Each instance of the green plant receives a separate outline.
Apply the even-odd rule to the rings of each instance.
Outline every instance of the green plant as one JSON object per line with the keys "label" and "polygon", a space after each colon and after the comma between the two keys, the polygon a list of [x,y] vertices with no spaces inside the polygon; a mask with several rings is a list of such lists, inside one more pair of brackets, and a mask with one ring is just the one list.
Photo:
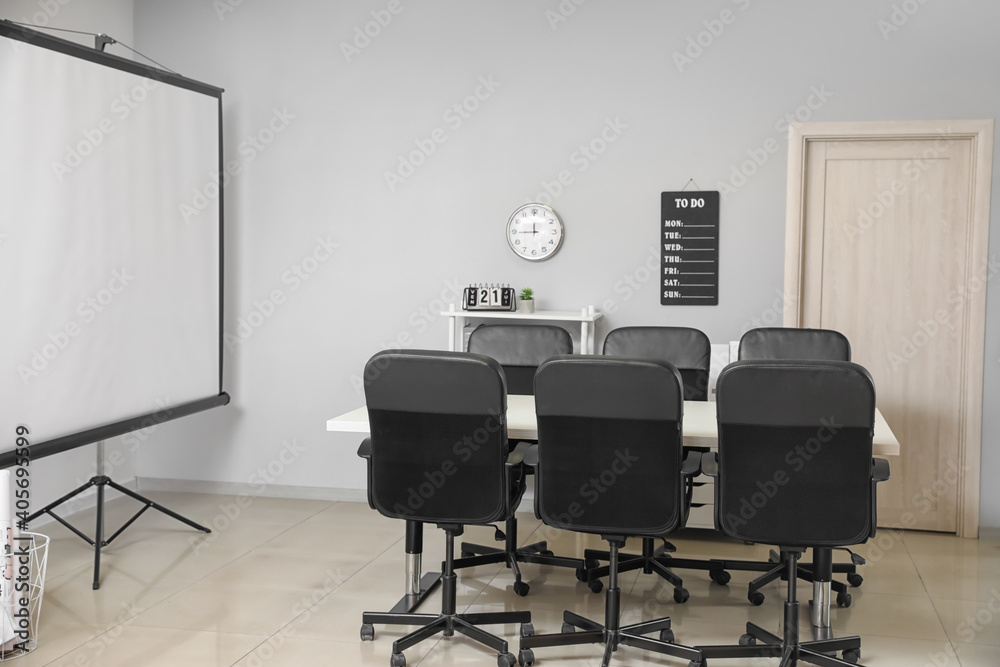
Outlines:
{"label": "green plant", "polygon": [[519,294],[519,299],[523,301],[533,300],[533,289],[526,287],[521,290],[520,296]]}

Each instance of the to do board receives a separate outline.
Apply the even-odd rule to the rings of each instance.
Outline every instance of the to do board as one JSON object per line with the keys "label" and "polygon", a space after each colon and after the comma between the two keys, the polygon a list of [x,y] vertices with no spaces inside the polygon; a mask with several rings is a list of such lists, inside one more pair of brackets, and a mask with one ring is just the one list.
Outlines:
{"label": "to do board", "polygon": [[660,297],[661,305],[718,305],[719,245],[719,191],[684,191],[678,192],[662,192],[661,197],[660,243],[661,247],[661,282]]}

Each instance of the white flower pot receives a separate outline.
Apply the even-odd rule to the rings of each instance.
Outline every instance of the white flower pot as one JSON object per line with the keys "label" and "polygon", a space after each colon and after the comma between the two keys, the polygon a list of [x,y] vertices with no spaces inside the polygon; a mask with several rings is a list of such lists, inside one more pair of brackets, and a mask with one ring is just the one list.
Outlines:
{"label": "white flower pot", "polygon": [[518,309],[520,312],[527,313],[533,313],[535,304],[534,300],[519,300]]}

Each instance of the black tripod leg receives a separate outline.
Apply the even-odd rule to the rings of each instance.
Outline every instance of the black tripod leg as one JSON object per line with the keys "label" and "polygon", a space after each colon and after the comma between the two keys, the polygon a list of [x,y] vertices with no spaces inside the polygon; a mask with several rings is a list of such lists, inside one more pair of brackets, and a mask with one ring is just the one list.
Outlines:
{"label": "black tripod leg", "polygon": [[[100,570],[101,550],[119,535],[147,509],[151,507],[189,526],[209,534],[210,530],[116,483],[103,473],[105,471],[104,444],[103,440],[96,443],[97,449],[96,475],[86,483],[26,518],[28,522],[47,513],[95,548],[93,590],[100,589]],[[97,486],[96,519],[95,537],[92,541],[80,531],[54,512],[54,508],[83,492],[91,486]],[[105,486],[109,486],[143,504],[143,508],[106,540],[104,536],[104,514]]]}
{"label": "black tripod leg", "polygon": [[30,522],[49,512],[63,503],[87,490],[98,483],[95,477],[62,497],[50,503],[27,517],[26,522]]}
{"label": "black tripod leg", "polygon": [[100,587],[100,564],[101,550],[104,541],[103,534],[104,527],[103,523],[104,515],[104,485],[97,482],[96,528],[94,541],[95,555],[93,590],[98,590]]}
{"label": "black tripod leg", "polygon": [[108,479],[105,483],[118,491],[167,515],[196,529],[206,533],[211,533],[210,529],[194,522],[158,504],[153,501],[118,484],[112,480]]}

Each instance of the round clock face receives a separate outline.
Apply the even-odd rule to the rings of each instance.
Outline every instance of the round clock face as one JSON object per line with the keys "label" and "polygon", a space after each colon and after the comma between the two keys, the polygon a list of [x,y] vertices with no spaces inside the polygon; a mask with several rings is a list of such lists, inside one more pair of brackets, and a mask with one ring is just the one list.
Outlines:
{"label": "round clock face", "polygon": [[563,223],[553,209],[546,205],[537,203],[530,203],[517,208],[507,222],[507,239],[511,249],[520,257],[532,261],[544,260],[555,254],[561,246],[564,236]]}

